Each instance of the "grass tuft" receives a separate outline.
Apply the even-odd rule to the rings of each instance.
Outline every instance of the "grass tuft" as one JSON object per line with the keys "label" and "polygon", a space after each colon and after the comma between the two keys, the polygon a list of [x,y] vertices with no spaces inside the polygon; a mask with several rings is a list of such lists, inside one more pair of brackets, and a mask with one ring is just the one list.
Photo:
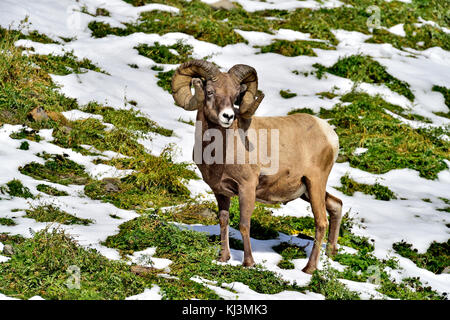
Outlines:
{"label": "grass tuft", "polygon": [[39,222],[54,222],[69,225],[77,224],[82,225],[88,225],[94,222],[90,219],[84,219],[76,217],[66,212],[55,206],[50,204],[51,205],[44,205],[33,207],[29,210],[25,210],[27,215],[23,216],[27,218],[33,219]]}
{"label": "grass tuft", "polygon": [[376,200],[382,200],[387,201],[393,199],[397,199],[396,195],[387,187],[380,184],[378,182],[373,185],[358,183],[352,179],[347,175],[342,176],[340,180],[342,187],[336,187],[336,189],[340,191],[349,196],[353,196],[354,192],[361,192],[370,195],[374,195]]}
{"label": "grass tuft", "polygon": [[7,185],[6,186],[0,187],[0,193],[8,193],[10,196],[15,197],[19,197],[27,199],[30,198],[34,198],[33,194],[30,191],[27,187],[23,186],[22,182],[18,179],[14,179],[5,184]]}

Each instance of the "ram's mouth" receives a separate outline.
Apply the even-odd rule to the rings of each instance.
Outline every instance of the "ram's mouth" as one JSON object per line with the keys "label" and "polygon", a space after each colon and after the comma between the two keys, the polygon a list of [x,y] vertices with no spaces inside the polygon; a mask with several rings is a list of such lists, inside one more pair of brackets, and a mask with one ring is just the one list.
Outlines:
{"label": "ram's mouth", "polygon": [[227,128],[228,128],[232,125],[233,121],[233,120],[227,122],[220,120],[219,119],[219,123],[222,127]]}

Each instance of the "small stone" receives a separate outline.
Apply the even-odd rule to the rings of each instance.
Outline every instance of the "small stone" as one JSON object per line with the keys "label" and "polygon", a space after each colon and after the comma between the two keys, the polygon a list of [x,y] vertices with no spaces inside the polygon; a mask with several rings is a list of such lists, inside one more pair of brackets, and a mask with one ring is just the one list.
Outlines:
{"label": "small stone", "polygon": [[63,133],[65,134],[69,134],[72,130],[72,128],[68,126],[63,126],[60,128]]}
{"label": "small stone", "polygon": [[35,107],[29,114],[29,115],[33,120],[37,122],[49,120],[49,117],[45,110],[41,107]]}
{"label": "small stone", "polygon": [[116,178],[105,178],[101,181],[105,182],[104,189],[108,192],[116,192],[120,191],[119,184],[120,184],[120,180]]}
{"label": "small stone", "polygon": [[217,218],[217,214],[212,210],[209,208],[207,208],[197,213],[199,214],[199,215],[205,218],[211,219],[215,219]]}
{"label": "small stone", "polygon": [[135,274],[140,276],[143,275],[147,274],[155,270],[154,268],[142,266],[140,265],[134,265],[132,266],[131,267],[131,272]]}
{"label": "small stone", "polygon": [[8,255],[12,255],[14,254],[14,250],[13,246],[9,244],[5,244],[3,249],[3,253]]}
{"label": "small stone", "polygon": [[222,9],[225,10],[230,10],[236,8],[234,4],[231,1],[227,0],[221,0],[214,3],[209,4],[213,9],[218,10]]}

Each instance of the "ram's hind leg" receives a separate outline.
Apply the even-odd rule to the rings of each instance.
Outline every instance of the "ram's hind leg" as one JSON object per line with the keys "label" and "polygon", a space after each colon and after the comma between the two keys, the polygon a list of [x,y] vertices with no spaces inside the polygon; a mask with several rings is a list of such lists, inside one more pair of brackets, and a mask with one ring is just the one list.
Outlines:
{"label": "ram's hind leg", "polygon": [[306,181],[309,203],[310,202],[314,217],[315,223],[315,236],[313,248],[307,264],[302,271],[310,274],[316,270],[319,261],[320,253],[321,248],[323,240],[328,224],[325,202],[325,196],[326,192],[325,190],[326,184],[321,181],[312,181],[308,179],[305,179]]}
{"label": "ram's hind leg", "polygon": [[220,227],[221,247],[219,259],[220,262],[227,262],[230,258],[229,235],[229,216],[230,198],[225,196],[216,194],[216,197],[219,209],[219,219]]}
{"label": "ram's hind leg", "polygon": [[327,251],[326,251],[328,256],[334,256],[337,252],[337,243],[342,215],[342,201],[338,198],[332,195],[327,192],[325,200],[326,208],[329,214],[330,218],[328,238]]}
{"label": "ram's hind leg", "polygon": [[244,258],[243,265],[249,267],[253,266],[255,263],[253,258],[252,253],[250,238],[250,230],[251,218],[255,205],[255,191],[256,187],[252,185],[250,186],[246,186],[240,189],[239,192],[240,219],[239,228],[241,233],[242,239],[244,246]]}

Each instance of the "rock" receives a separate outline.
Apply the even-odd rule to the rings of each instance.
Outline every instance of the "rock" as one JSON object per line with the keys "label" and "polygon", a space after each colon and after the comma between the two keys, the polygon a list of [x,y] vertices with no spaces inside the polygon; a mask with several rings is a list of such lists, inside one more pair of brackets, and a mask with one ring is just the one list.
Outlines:
{"label": "rock", "polygon": [[155,269],[150,267],[147,267],[139,265],[135,265],[131,266],[131,272],[139,276],[144,276],[144,275],[152,272],[156,270]]}
{"label": "rock", "polygon": [[217,218],[217,214],[212,210],[209,208],[207,208],[197,213],[201,216],[208,219],[215,219]]}
{"label": "rock", "polygon": [[34,121],[38,122],[45,121],[49,120],[49,117],[45,110],[41,107],[35,107],[29,114],[29,115]]}
{"label": "rock", "polygon": [[41,107],[35,107],[29,114],[29,115],[33,120],[37,122],[46,121],[50,119],[54,121],[59,122],[66,125],[68,122],[64,115],[58,112],[50,111],[46,111]]}
{"label": "rock", "polygon": [[8,255],[12,255],[14,254],[14,250],[13,246],[9,244],[5,244],[3,249],[3,253]]}
{"label": "rock", "polygon": [[104,189],[108,192],[116,192],[120,191],[120,186],[119,188],[120,180],[116,178],[105,178],[101,181],[105,182]]}
{"label": "rock", "polygon": [[236,8],[236,7],[231,1],[227,0],[219,0],[219,1],[209,4],[214,10],[221,10],[219,9],[226,10],[230,10]]}
{"label": "rock", "polygon": [[450,274],[450,266],[447,266],[442,272],[442,274]]}
{"label": "rock", "polygon": [[63,126],[59,129],[65,134],[69,134],[72,130],[72,128],[68,126]]}

